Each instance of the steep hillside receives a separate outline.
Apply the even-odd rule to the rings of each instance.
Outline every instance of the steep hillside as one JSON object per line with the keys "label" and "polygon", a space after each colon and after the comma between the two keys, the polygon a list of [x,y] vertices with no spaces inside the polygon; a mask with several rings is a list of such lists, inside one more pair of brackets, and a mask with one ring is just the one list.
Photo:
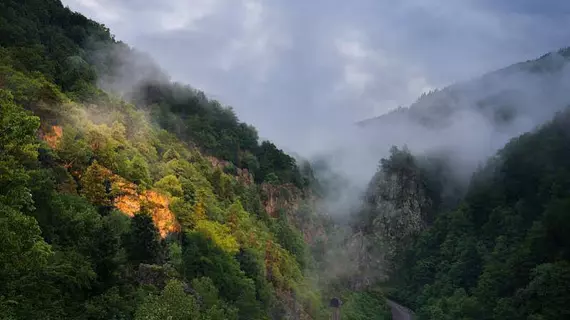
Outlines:
{"label": "steep hillside", "polygon": [[[570,142],[570,111],[565,111],[537,130],[512,140],[475,175],[463,200],[453,210],[438,210],[432,223],[424,218],[419,219],[425,224],[423,228],[406,228],[412,232],[405,247],[400,247],[400,252],[394,260],[391,283],[396,289],[392,294],[417,310],[420,319],[564,319],[570,315],[568,306],[570,261],[567,236],[568,220],[569,183],[568,146]],[[400,163],[410,169],[415,165]],[[398,161],[393,155],[389,161]],[[376,215],[374,219],[381,219],[382,215]]]}
{"label": "steep hillside", "polygon": [[424,95],[408,108],[400,108],[386,115],[359,123],[363,133],[377,139],[370,145],[375,148],[386,148],[386,142],[397,146],[379,161],[378,168],[362,196],[360,209],[351,216],[350,229],[341,245],[347,253],[345,259],[356,264],[349,271],[345,270],[346,286],[357,289],[380,287],[386,294],[417,311],[419,319],[564,319],[570,316],[568,307],[570,260],[566,253],[568,244],[563,230],[568,229],[568,155],[570,115],[570,50],[564,49],[535,60],[517,64],[479,78]]}
{"label": "steep hillside", "polygon": [[[380,161],[377,173],[371,180],[363,199],[360,211],[352,217],[352,242],[362,244],[353,255],[359,266],[351,278],[352,283],[363,283],[367,286],[380,285],[395,299],[415,309],[420,319],[564,319],[569,317],[570,261],[566,231],[570,226],[568,218],[569,184],[568,146],[570,142],[570,119],[568,85],[568,50],[562,50],[534,61],[518,64],[468,83],[457,85],[423,97],[408,109],[402,108],[383,118],[367,122],[364,126],[380,125],[385,120],[394,125],[397,119],[423,127],[427,131],[446,131],[446,127],[461,124],[456,114],[466,111],[468,115],[482,118],[496,130],[516,136],[485,162],[466,183],[456,169],[464,154],[438,148],[450,142],[442,135],[442,145],[431,144],[420,151],[393,147],[389,156]],[[531,132],[519,135],[511,128],[522,119],[532,120],[518,129]],[[461,149],[469,156],[474,147],[466,138]],[[486,128],[473,128],[471,135],[481,134]],[[497,112],[509,116],[497,118]],[[544,121],[550,115],[553,119]]]}
{"label": "steep hillside", "polygon": [[325,220],[314,204],[311,169],[306,163],[300,168],[295,160],[268,141],[260,142],[254,128],[239,121],[233,111],[190,87],[169,82],[167,76],[148,59],[113,38],[107,28],[65,8],[56,0],[42,1],[3,1],[0,5],[0,239],[3,245],[0,251],[0,315],[4,319],[278,319],[286,317],[312,319],[327,318],[320,294],[313,285],[314,262],[308,247],[324,237]]}

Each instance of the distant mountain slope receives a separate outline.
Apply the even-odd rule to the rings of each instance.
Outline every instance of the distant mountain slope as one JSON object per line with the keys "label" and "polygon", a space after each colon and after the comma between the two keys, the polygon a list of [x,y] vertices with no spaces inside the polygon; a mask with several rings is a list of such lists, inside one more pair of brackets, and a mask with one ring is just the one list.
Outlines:
{"label": "distant mountain slope", "polygon": [[[451,157],[452,170],[466,182],[475,169],[513,138],[527,132],[548,121],[557,113],[570,104],[570,49],[564,49],[545,55],[535,60],[518,63],[471,80],[451,85],[443,89],[422,95],[417,101],[408,107],[403,107],[378,117],[361,121],[355,126],[358,143],[353,144],[366,151],[371,157],[359,159],[360,164],[370,158],[374,160],[366,162],[368,168],[380,158],[386,157],[391,146],[407,146],[413,154],[436,153]],[[357,148],[352,145],[345,148]]]}
{"label": "distant mountain slope", "polygon": [[[498,128],[503,128],[515,125],[519,121],[531,119],[532,124],[545,122],[552,117],[553,113],[570,103],[570,70],[568,66],[570,59],[570,47],[543,56],[538,59],[515,64],[472,80],[452,85],[441,90],[437,90],[423,95],[414,103],[408,107],[395,110],[381,116],[361,121],[356,124],[363,128],[368,128],[392,125],[396,123],[407,122],[430,128],[439,128],[449,126],[452,118],[463,111],[473,112],[486,118],[490,123]],[[543,105],[546,100],[549,105]]]}

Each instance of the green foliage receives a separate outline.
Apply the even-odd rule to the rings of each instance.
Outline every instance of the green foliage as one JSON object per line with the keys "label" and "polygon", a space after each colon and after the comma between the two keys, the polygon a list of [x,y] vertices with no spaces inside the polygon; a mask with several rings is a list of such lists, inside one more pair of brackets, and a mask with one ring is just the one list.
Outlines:
{"label": "green foliage", "polygon": [[149,166],[147,162],[143,157],[139,156],[135,156],[129,163],[129,172],[126,176],[132,181],[140,185],[145,186],[149,185],[151,181],[150,175]]}
{"label": "green foliage", "polygon": [[14,104],[12,95],[10,92],[0,89],[0,202],[11,206],[17,209],[32,206],[32,200],[26,186],[29,180],[29,176],[26,172],[25,165],[28,164],[37,157],[37,144],[35,140],[35,133],[39,126],[39,119],[29,114],[22,108]]}
{"label": "green foliage", "polygon": [[83,318],[90,320],[105,319],[132,319],[135,311],[135,307],[143,300],[139,291],[127,290],[131,288],[125,288],[122,290],[118,287],[112,287],[112,288],[100,295],[98,295],[86,302]]}
{"label": "green foliage", "polygon": [[566,261],[542,264],[533,269],[531,273],[531,279],[527,286],[518,293],[513,305],[516,307],[526,304],[524,314],[528,314],[529,318],[556,319],[565,318],[570,316],[569,302],[570,298],[570,263]]}
{"label": "green foliage", "polygon": [[56,151],[64,166],[71,168],[73,170],[84,170],[89,164],[89,160],[93,157],[93,152],[85,140],[81,136],[80,132],[72,126],[63,126],[63,135]]}
{"label": "green foliage", "polygon": [[238,121],[232,109],[223,107],[216,101],[208,100],[204,94],[188,87],[177,84],[149,83],[140,89],[143,97],[138,105],[153,106],[152,110],[159,125],[163,128],[176,133],[183,139],[192,139],[206,152],[222,159],[227,160],[242,168],[246,168],[253,173],[257,182],[270,181],[272,177],[277,177],[281,183],[292,183],[300,188],[304,187],[304,180],[294,159],[267,140],[259,144],[256,130],[252,127]]}
{"label": "green foliage", "polygon": [[160,242],[160,235],[153,222],[151,216],[147,213],[142,212],[134,216],[131,221],[131,228],[126,243],[129,260],[135,264],[144,263],[150,264],[159,262],[162,258],[162,248]]}
{"label": "green foliage", "polygon": [[396,274],[398,289],[395,294],[401,299],[418,310],[418,315],[423,319],[559,319],[568,317],[568,267],[569,259],[567,230],[570,226],[568,215],[570,192],[570,166],[566,160],[570,153],[567,146],[570,141],[567,128],[570,123],[570,113],[567,111],[556,116],[554,120],[536,131],[514,139],[474,176],[464,201],[458,208],[438,215],[432,227],[420,234],[417,240],[402,256]]}
{"label": "green foliage", "polygon": [[270,305],[272,294],[270,285],[266,278],[263,261],[256,254],[252,249],[246,249],[240,251],[237,257],[241,269],[245,274],[248,277],[254,280],[256,292],[256,299],[262,303],[266,307]]}
{"label": "green foliage", "polygon": [[239,311],[239,319],[256,319],[261,317],[261,312],[259,303],[256,299],[255,283],[250,279],[240,270],[240,266],[237,260],[219,248],[210,240],[200,233],[195,232],[185,234],[183,255],[184,263],[184,276],[189,279],[205,276],[211,279],[219,290],[222,298],[235,304]]}
{"label": "green foliage", "polygon": [[460,288],[455,290],[452,296],[438,300],[435,303],[423,308],[419,311],[418,316],[423,319],[442,319],[451,320],[460,318],[461,319],[478,319],[482,318],[482,312],[481,307],[477,299],[467,294],[464,289]]}
{"label": "green foliage", "polygon": [[183,273],[183,263],[182,248],[180,244],[176,242],[171,242],[168,246],[168,257],[170,261],[170,262],[179,273]]}
{"label": "green foliage", "polygon": [[91,204],[78,196],[58,194],[52,196],[49,203],[38,210],[35,214],[42,229],[44,238],[48,241],[62,247],[72,248],[84,254],[89,254],[98,236],[98,232],[102,227],[102,222],[100,216]]}
{"label": "green foliage", "polygon": [[199,298],[200,304],[201,315],[200,319],[207,320],[226,320],[238,319],[237,310],[226,303],[219,298],[218,291],[211,279],[204,277],[197,278],[192,281],[192,286]]}
{"label": "green foliage", "polygon": [[166,192],[173,196],[177,197],[181,197],[184,195],[184,191],[182,185],[176,176],[172,175],[168,175],[163,178],[155,183],[154,187],[164,192]]}
{"label": "green foliage", "polygon": [[4,205],[0,204],[0,235],[3,244],[0,248],[0,277],[2,280],[0,284],[0,292],[2,292],[0,300],[0,309],[6,310],[17,309],[26,307],[23,303],[25,298],[23,288],[30,277],[33,277],[46,266],[52,253],[50,246],[41,238],[40,229],[34,218],[23,215],[22,213]]}
{"label": "green foliage", "polygon": [[85,171],[85,172],[81,178],[82,193],[91,203],[102,206],[110,205],[109,192],[106,181],[109,181],[110,175],[110,171],[103,166],[99,165],[97,161],[94,161]]}
{"label": "green foliage", "polygon": [[137,309],[134,319],[137,320],[160,320],[165,319],[180,320],[199,319],[199,313],[198,306],[194,297],[185,293],[182,282],[174,280],[170,280],[160,295],[149,295],[141,305]]}
{"label": "green foliage", "polygon": [[108,42],[113,42],[107,29],[78,14],[72,13],[69,9],[65,8],[57,1],[34,1],[23,3],[16,1],[7,1],[2,3],[0,25],[0,32],[1,36],[0,47],[19,47],[24,49],[16,50],[8,50],[11,60],[17,61],[16,65],[24,71],[38,71],[44,74],[49,80],[53,80],[66,91],[74,91],[80,94],[84,89],[86,83],[93,83],[95,79],[95,68],[84,62],[91,59],[86,52],[81,50],[81,46],[90,38],[97,41]]}
{"label": "green foliage", "polygon": [[278,181],[282,183],[292,183],[299,187],[303,187],[303,181],[295,159],[285,154],[272,143],[268,141],[261,142],[261,144],[257,153],[260,168],[259,173],[255,179],[259,182],[267,180],[274,183]]}
{"label": "green foliage", "polygon": [[[261,198],[261,183],[291,184],[304,189],[312,170],[299,171],[295,160],[269,142],[259,143],[256,129],[239,121],[232,110],[188,87],[169,82],[151,61],[113,38],[107,28],[65,8],[59,0],[6,1],[0,2],[0,230],[4,246],[0,251],[0,314],[8,319],[265,319],[284,310],[294,290],[301,300],[315,300],[315,294],[305,285],[301,270],[306,252],[301,236],[282,218],[276,224],[265,211]],[[96,87],[98,83],[110,84],[115,89],[132,90],[139,99],[129,103]],[[144,61],[152,79],[164,79],[155,83],[128,79],[138,69],[129,60]],[[169,234],[162,240],[167,226]]]}
{"label": "green foliage", "polygon": [[233,254],[237,253],[239,249],[239,245],[237,241],[230,233],[229,227],[214,221],[204,220],[200,220],[196,223],[195,230],[200,232],[205,235],[210,239],[218,246],[223,250],[229,253]]}
{"label": "green foliage", "polygon": [[378,320],[391,319],[391,315],[386,303],[385,298],[381,293],[373,291],[366,291],[364,292],[354,292],[349,295],[347,301],[343,302],[341,310],[341,318],[351,320],[362,320],[369,319]]}
{"label": "green foliage", "polygon": [[278,241],[281,245],[284,248],[293,254],[299,265],[303,270],[307,265],[307,260],[308,252],[307,245],[304,240],[302,234],[293,226],[288,223],[284,214],[285,213],[281,213],[279,220],[275,223],[274,228],[274,232]]}
{"label": "green foliage", "polygon": [[[260,142],[256,129],[238,120],[233,110],[189,87],[169,82],[154,63],[115,39],[105,27],[65,8],[59,0],[0,1],[0,241],[0,315],[7,319],[257,319],[295,317],[289,307],[293,298],[317,319],[319,294],[313,290],[311,280],[300,271],[310,268],[311,259],[302,235],[290,222],[304,228],[316,222],[309,210],[301,209],[303,217],[270,217],[263,207],[260,184],[284,185],[304,196],[315,181],[312,165],[295,160],[269,141]],[[444,190],[448,184],[445,159],[417,158],[405,150],[394,149],[381,167],[410,183],[402,191],[419,190],[431,202],[421,210],[421,228],[414,231],[398,257],[397,294],[427,319],[560,319],[569,317],[569,235],[570,184],[568,112],[537,132],[515,139],[475,176],[462,204],[455,208],[455,190]],[[381,318],[387,315],[381,294],[360,291],[349,296],[344,311],[348,319]],[[106,83],[140,98],[129,103],[96,88],[96,83]],[[545,56],[542,64],[530,64],[533,73],[559,69],[561,64]],[[128,60],[143,62],[152,81],[126,78],[140,69]],[[149,280],[140,276],[140,264],[151,264],[158,277]],[[145,198],[150,187],[161,193],[156,207]],[[156,229],[174,225],[165,241]],[[210,163],[225,159],[222,170]],[[512,115],[503,111],[499,118],[506,120]],[[364,219],[365,226],[375,218],[372,214]],[[249,184],[247,173],[253,174],[255,184]],[[114,209],[130,214],[142,210],[132,218]],[[341,185],[337,179],[325,183]],[[325,251],[323,245],[312,252]]]}

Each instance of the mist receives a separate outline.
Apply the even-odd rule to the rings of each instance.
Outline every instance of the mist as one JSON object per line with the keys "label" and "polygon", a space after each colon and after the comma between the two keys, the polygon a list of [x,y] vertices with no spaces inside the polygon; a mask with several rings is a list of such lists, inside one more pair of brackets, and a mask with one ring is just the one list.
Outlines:
{"label": "mist", "polygon": [[[262,139],[269,139],[285,151],[313,161],[325,160],[329,171],[319,179],[342,181],[324,202],[325,211],[334,216],[343,217],[358,207],[360,195],[392,145],[407,146],[415,154],[438,152],[450,155],[457,175],[466,181],[475,168],[512,138],[530,130],[551,118],[554,113],[564,107],[565,98],[562,94],[568,86],[568,67],[552,74],[504,71],[476,80],[481,75],[517,62],[535,58],[568,45],[570,3],[550,2],[537,6],[530,1],[465,1],[439,0],[428,3],[418,0],[395,3],[388,1],[322,1],[302,2],[253,0],[234,2],[226,0],[164,3],[156,1],[65,0],[65,4],[109,26],[116,36],[148,55],[117,56],[125,62],[123,70],[114,70],[114,77],[102,79],[100,86],[125,95],[139,80],[151,78],[190,84],[213,98],[233,107],[240,119],[255,126]],[[498,122],[495,113],[499,108],[510,119],[503,123]],[[356,126],[357,121],[385,115],[381,118]],[[423,93],[446,88],[416,101]],[[488,100],[492,102],[487,108],[479,108]],[[554,57],[553,64],[561,59]]]}
{"label": "mist", "polygon": [[[365,208],[363,195],[379,165],[379,160],[390,156],[391,146],[406,147],[416,156],[434,156],[445,160],[453,183],[458,183],[461,189],[466,189],[473,173],[512,139],[533,130],[552,119],[556,113],[570,107],[570,56],[566,50],[549,54],[535,61],[519,64],[497,71],[423,95],[409,107],[400,108],[387,114],[348,126],[342,127],[327,146],[332,147],[317,157],[317,170],[326,167],[318,175],[329,187],[327,196],[321,201],[325,211],[334,218],[339,225],[354,225],[353,216]],[[350,277],[350,285],[357,289],[388,278],[391,272],[386,240],[374,244],[376,234],[365,234],[356,229],[342,228],[330,236],[331,244],[325,256],[323,282]],[[386,214],[392,214],[388,206]],[[454,188],[459,186],[444,186]]]}
{"label": "mist", "polygon": [[408,108],[401,108],[382,116],[362,122],[354,126],[348,126],[339,131],[342,137],[335,141],[336,145],[321,157],[329,159],[330,165],[347,180],[342,195],[335,194],[327,200],[330,212],[335,215],[342,215],[358,210],[362,191],[376,170],[380,159],[389,156],[390,146],[406,147],[415,155],[435,155],[445,158],[451,166],[450,170],[461,184],[467,185],[473,172],[513,138],[530,131],[551,119],[555,114],[570,105],[570,95],[567,90],[570,86],[570,76],[569,57],[556,52],[546,55],[535,62],[530,62],[494,72],[468,82],[459,83],[423,96]]}

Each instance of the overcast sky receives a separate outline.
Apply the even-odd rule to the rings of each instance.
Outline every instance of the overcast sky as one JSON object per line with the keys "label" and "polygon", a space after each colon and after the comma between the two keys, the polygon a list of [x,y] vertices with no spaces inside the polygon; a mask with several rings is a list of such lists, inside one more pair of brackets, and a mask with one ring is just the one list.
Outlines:
{"label": "overcast sky", "polygon": [[140,50],[148,52],[174,79],[201,89],[224,104],[233,106],[241,120],[256,125],[261,136],[272,140],[282,147],[305,154],[322,147],[326,140],[337,137],[343,125],[384,113],[400,105],[407,106],[423,92],[469,78],[570,45],[570,1],[562,0],[299,0],[63,0],[64,4],[109,27],[115,36]]}

